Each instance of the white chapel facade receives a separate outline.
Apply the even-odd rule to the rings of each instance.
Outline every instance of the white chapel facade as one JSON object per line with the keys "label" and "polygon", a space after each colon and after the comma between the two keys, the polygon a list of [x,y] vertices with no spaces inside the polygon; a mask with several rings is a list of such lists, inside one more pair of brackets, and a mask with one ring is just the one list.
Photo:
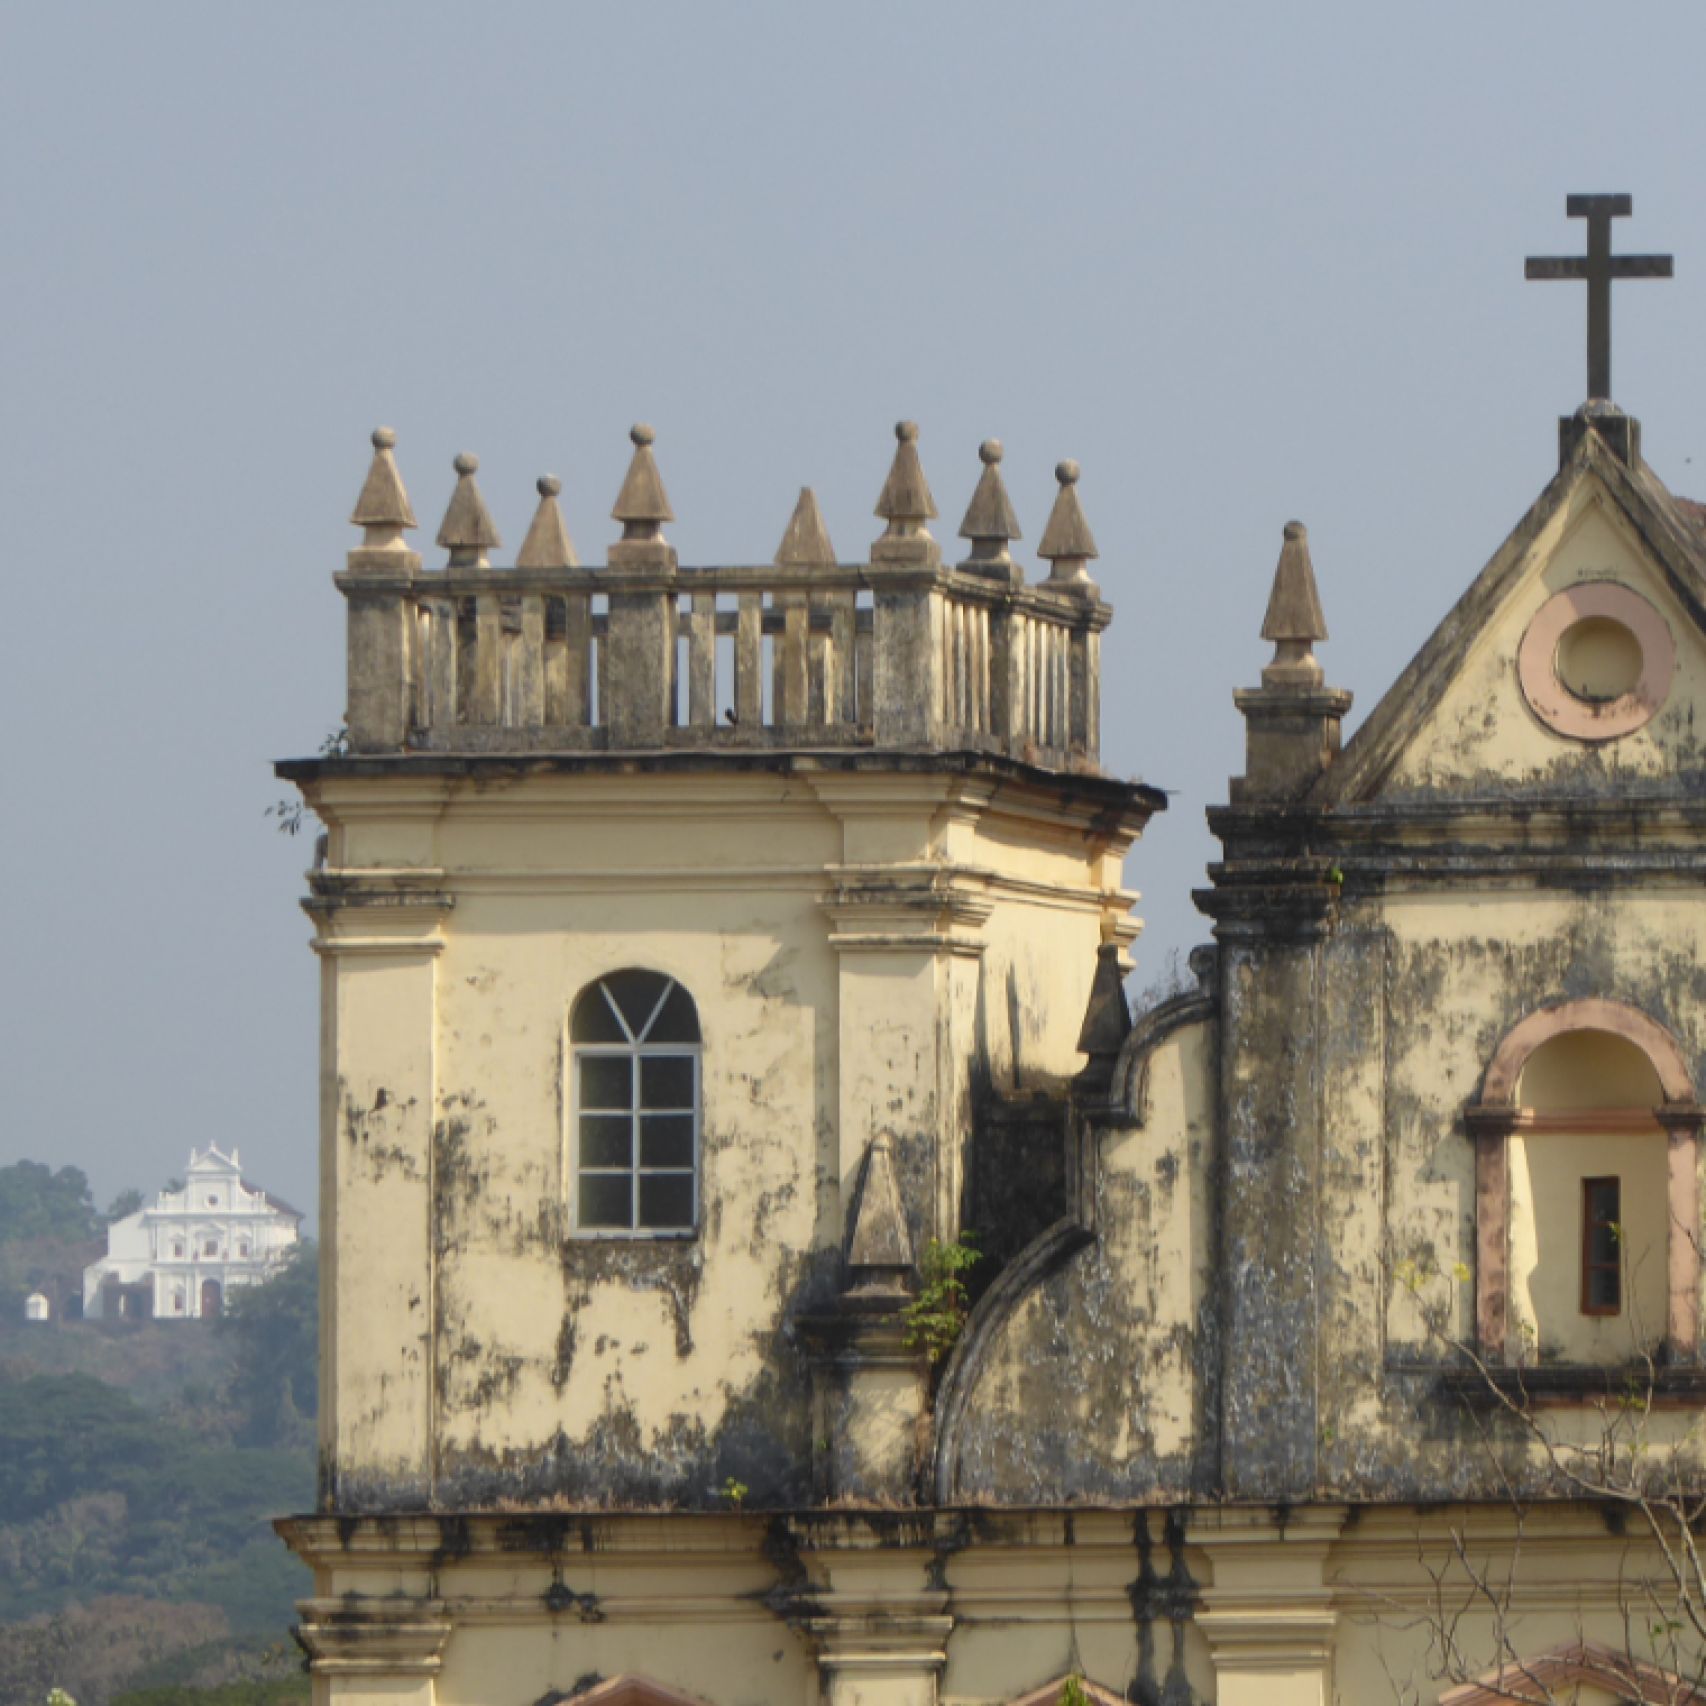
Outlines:
{"label": "white chapel facade", "polygon": [[230,1290],[267,1279],[286,1259],[300,1238],[301,1212],[243,1179],[238,1150],[226,1154],[212,1144],[205,1151],[192,1151],[182,1187],[159,1191],[151,1204],[114,1222],[108,1229],[108,1254],[84,1270],[84,1312],[86,1318],[206,1319],[222,1314]]}

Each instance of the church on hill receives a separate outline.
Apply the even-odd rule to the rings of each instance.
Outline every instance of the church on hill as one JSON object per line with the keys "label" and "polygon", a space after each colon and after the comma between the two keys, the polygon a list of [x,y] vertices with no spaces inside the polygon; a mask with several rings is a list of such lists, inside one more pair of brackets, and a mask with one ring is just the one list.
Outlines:
{"label": "church on hill", "polygon": [[1529,269],[1588,284],[1589,400],[1559,426],[1559,470],[1352,736],[1322,646],[1334,579],[1295,522],[1247,584],[1248,627],[1272,652],[1236,703],[1248,735],[1243,770],[1208,816],[1222,849],[1196,899],[1211,928],[1188,990],[1134,1017],[1123,990],[1136,923],[1123,869],[1165,797],[1099,767],[1100,650],[1117,644],[1072,461],[1027,572],[998,442],[988,441],[949,563],[915,425],[903,423],[863,560],[841,561],[807,490],[769,564],[683,568],[650,429],[637,426],[605,563],[581,565],[551,478],[511,567],[466,455],[428,569],[404,537],[417,523],[386,431],[377,432],[347,565],[348,750],[279,765],[327,827],[305,902],[323,968],[321,1504],[278,1527],[315,1576],[300,1628],[319,1702],[440,1706],[990,1706],[1687,1701],[1706,1687],[1706,1577],[1695,1550],[1701,1462],[1701,1088],[1706,1040],[1706,511],[1672,494],[1645,460],[1638,422],[1610,401],[1610,285],[1670,266],[1610,248],[1627,197],[1571,197],[1588,253]]}
{"label": "church on hill", "polygon": [[192,1149],[184,1178],[157,1192],[151,1202],[107,1227],[107,1254],[83,1270],[83,1314],[88,1320],[213,1319],[222,1314],[230,1292],[275,1275],[300,1240],[301,1212],[244,1179],[236,1147],[228,1155],[211,1144],[204,1152]]}

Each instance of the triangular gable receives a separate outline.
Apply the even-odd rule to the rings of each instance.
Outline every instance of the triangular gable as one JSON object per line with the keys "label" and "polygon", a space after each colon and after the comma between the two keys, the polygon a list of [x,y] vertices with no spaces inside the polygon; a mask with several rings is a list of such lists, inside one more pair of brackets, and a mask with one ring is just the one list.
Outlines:
{"label": "triangular gable", "polygon": [[[1467,671],[1500,621],[1522,622],[1516,606],[1525,591],[1537,598],[1536,578],[1580,527],[1609,527],[1645,569],[1652,594],[1673,630],[1679,653],[1686,649],[1698,661],[1695,674],[1706,681],[1706,533],[1644,463],[1631,470],[1594,430],[1585,431],[1561,469],[1311,791],[1310,804],[1347,805],[1371,800],[1394,786],[1412,787],[1403,774],[1405,760],[1433,730],[1458,721],[1468,707],[1451,705],[1453,690],[1464,691]],[[1511,711],[1527,720],[1516,685],[1513,637],[1499,666],[1507,669]],[[1560,760],[1582,756],[1573,742],[1560,742]]]}
{"label": "triangular gable", "polygon": [[1058,1706],[1069,1682],[1075,1682],[1077,1689],[1092,1706],[1130,1706],[1123,1694],[1108,1688],[1081,1675],[1063,1675],[1016,1698],[1008,1706]]}
{"label": "triangular gable", "polygon": [[210,1145],[205,1151],[193,1152],[186,1173],[199,1175],[214,1173],[225,1175],[240,1175],[240,1167],[233,1156],[228,1156],[215,1145]]}
{"label": "triangular gable", "polygon": [[563,1706],[572,1701],[575,1706],[707,1706],[701,1699],[638,1674],[623,1673],[575,1693],[548,1693],[537,1706]]}
{"label": "triangular gable", "polygon": [[1587,1686],[1609,1693],[1614,1699],[1651,1706],[1679,1706],[1702,1699],[1700,1691],[1673,1673],[1596,1642],[1579,1641],[1563,1644],[1526,1659],[1511,1661],[1440,1695],[1439,1706],[1500,1706],[1513,1701],[1550,1702],[1560,1687]]}

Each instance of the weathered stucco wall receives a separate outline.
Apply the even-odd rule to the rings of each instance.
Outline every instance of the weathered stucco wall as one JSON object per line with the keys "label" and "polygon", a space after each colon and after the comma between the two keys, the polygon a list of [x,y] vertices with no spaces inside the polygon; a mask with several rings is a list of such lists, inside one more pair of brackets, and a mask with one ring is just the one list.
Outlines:
{"label": "weathered stucco wall", "polygon": [[[833,1305],[852,1190],[872,1138],[888,1138],[914,1249],[959,1229],[975,1105],[996,1090],[1058,1084],[1077,1063],[1076,1034],[1104,926],[1126,929],[1118,860],[1128,837],[1098,798],[935,770],[792,774],[518,776],[427,782],[394,771],[362,778],[328,767],[314,798],[333,828],[315,902],[328,981],[326,1128],[332,1377],[326,1445],[329,1495],[341,1502],[476,1505],[504,1499],[716,1503],[734,1481],[765,1502],[808,1500],[816,1440],[807,1357],[795,1323]],[[701,1028],[701,1212],[692,1237],[578,1236],[569,1007],[601,975],[633,965],[674,977],[695,999]],[[399,936],[380,954],[360,949],[376,917]]]}
{"label": "weathered stucco wall", "polygon": [[1215,1354],[1209,1301],[1212,1278],[1214,1036],[1211,1022],[1187,1015],[1143,1056],[1142,1121],[1097,1132],[1094,1218],[1099,1235],[1040,1283],[1006,1319],[975,1386],[953,1469],[958,1496],[972,1500],[1050,1503],[1177,1494],[1210,1487],[1214,1468],[1204,1384]]}

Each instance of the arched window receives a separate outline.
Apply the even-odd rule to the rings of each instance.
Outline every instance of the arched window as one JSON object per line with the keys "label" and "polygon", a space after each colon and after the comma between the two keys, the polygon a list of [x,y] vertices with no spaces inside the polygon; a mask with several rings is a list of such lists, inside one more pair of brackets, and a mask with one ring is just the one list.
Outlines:
{"label": "arched window", "polygon": [[667,1235],[692,1232],[697,1222],[700,1032],[693,999],[673,979],[650,970],[626,969],[603,976],[580,993],[571,1012],[575,1138],[575,1224],[578,1231],[599,1234]]}
{"label": "arched window", "polygon": [[1700,1270],[1697,1147],[1703,1117],[1681,1049],[1668,1032],[1637,1008],[1589,997],[1532,1012],[1502,1039],[1466,1119],[1476,1142],[1476,1335],[1488,1360],[1507,1360],[1512,1332],[1544,1360],[1578,1363],[1620,1362],[1662,1343],[1670,1357],[1693,1361],[1697,1341]]}

